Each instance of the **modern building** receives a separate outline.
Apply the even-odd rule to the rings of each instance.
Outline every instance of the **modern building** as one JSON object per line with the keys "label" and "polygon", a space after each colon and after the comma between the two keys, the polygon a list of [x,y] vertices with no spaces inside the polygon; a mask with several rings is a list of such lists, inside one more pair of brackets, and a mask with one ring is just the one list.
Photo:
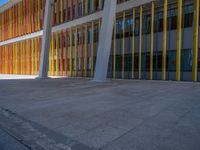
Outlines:
{"label": "modern building", "polygon": [[[109,31],[113,34],[107,77],[115,79],[134,79],[157,80],[200,81],[200,57],[199,52],[200,40],[198,31],[200,26],[199,15],[199,0],[117,0],[116,17],[114,17],[114,26],[113,31]],[[100,39],[99,35],[101,31],[102,12],[105,2],[102,0],[54,0],[52,15],[52,29],[49,56],[49,76],[56,76],[79,77],[94,77],[95,68],[97,57],[98,44]],[[12,0],[0,7],[0,74],[18,74],[37,75],[39,72],[45,11],[45,0]]]}

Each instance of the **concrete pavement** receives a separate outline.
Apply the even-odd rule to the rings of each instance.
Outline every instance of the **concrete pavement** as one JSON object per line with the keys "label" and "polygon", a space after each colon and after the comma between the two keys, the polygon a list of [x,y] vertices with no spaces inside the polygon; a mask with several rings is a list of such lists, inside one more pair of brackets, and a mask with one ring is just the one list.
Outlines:
{"label": "concrete pavement", "polygon": [[30,149],[18,141],[14,138],[4,131],[0,129],[0,149],[3,150],[28,150]]}
{"label": "concrete pavement", "polygon": [[[38,130],[46,135],[48,139],[53,139],[54,135],[63,137],[58,139],[69,139],[89,149],[118,150],[168,150],[172,149],[179,150],[200,150],[200,83],[182,82],[145,81],[130,81],[126,80],[110,81],[102,84],[80,79],[53,79],[49,80],[0,80],[0,107],[4,110],[8,110],[12,115],[17,116],[26,122],[32,122],[45,130]],[[5,128],[5,121],[3,126],[0,120],[0,125]],[[53,134],[45,134],[47,130]],[[5,120],[8,115],[3,115]],[[8,122],[12,125],[12,119]],[[29,137],[34,134],[30,133]]]}

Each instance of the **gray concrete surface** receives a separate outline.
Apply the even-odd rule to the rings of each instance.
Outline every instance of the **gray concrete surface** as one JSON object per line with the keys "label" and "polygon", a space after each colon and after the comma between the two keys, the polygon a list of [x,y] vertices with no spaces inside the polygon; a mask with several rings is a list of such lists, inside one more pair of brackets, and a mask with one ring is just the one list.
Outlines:
{"label": "gray concrete surface", "polygon": [[22,144],[14,138],[8,134],[4,131],[0,129],[0,149],[3,150],[29,150],[29,148],[28,148]]}
{"label": "gray concrete surface", "polygon": [[110,81],[102,84],[93,82],[86,80],[74,79],[70,80],[66,79],[54,79],[50,80],[0,80],[0,108],[7,109],[15,114],[20,116],[49,130],[63,136],[67,139],[71,139],[88,147],[96,149],[109,150],[196,150],[200,150],[200,83],[182,82],[145,81]]}

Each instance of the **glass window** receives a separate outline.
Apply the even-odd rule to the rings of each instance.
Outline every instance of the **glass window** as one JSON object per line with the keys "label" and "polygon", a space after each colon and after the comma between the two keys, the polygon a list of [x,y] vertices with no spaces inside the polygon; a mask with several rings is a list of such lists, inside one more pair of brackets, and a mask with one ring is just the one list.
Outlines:
{"label": "glass window", "polygon": [[163,30],[163,13],[162,12],[158,14],[158,32],[162,32]]}
{"label": "glass window", "polygon": [[189,14],[185,14],[184,17],[184,28],[192,27],[193,21],[193,13],[187,13]]}
{"label": "glass window", "polygon": [[143,34],[150,34],[151,24],[151,16],[150,15],[146,15],[143,19],[144,20],[143,27]]}
{"label": "glass window", "polygon": [[135,53],[134,64],[134,68],[137,73],[138,70],[138,53]]}
{"label": "glass window", "polygon": [[156,55],[155,59],[156,57],[156,69],[157,71],[161,71],[162,69],[162,52],[157,52]]}
{"label": "glass window", "polygon": [[188,71],[192,71],[192,50],[190,49],[184,49],[183,51],[182,49],[181,56],[181,61],[182,71],[187,72]]}
{"label": "glass window", "polygon": [[70,10],[71,8],[69,6],[68,11],[68,20],[71,20],[71,11]]}
{"label": "glass window", "polygon": [[[200,48],[198,52],[198,71],[200,71]],[[191,63],[190,64],[192,64],[192,60],[190,61]],[[190,50],[191,51],[191,49]],[[191,56],[191,55],[190,55]],[[191,57],[190,57],[191,58]]]}
{"label": "glass window", "polygon": [[188,5],[183,7],[184,23],[183,24],[185,28],[190,27],[192,27],[193,21],[193,16],[194,6],[192,5]]}
{"label": "glass window", "polygon": [[116,21],[116,28],[117,32],[116,30],[117,34],[116,37],[118,38],[116,39],[121,38],[122,34],[122,19],[120,19]]}
{"label": "glass window", "polygon": [[82,14],[82,5],[83,4],[79,3],[78,10],[78,16],[80,17]]}
{"label": "glass window", "polygon": [[171,16],[171,26],[170,30],[173,30],[177,29],[177,16],[173,16],[172,18]]}
{"label": "glass window", "polygon": [[131,57],[132,59],[132,55],[130,54],[125,54],[125,60],[124,58],[125,63],[124,61],[125,71],[127,71],[131,72],[132,61]]}
{"label": "glass window", "polygon": [[116,55],[116,61],[117,59],[116,64],[116,71],[121,72],[122,70],[122,55]]}
{"label": "glass window", "polygon": [[176,71],[176,51],[174,50],[170,50],[168,51],[167,52],[167,65],[166,68],[167,66],[167,71]]}
{"label": "glass window", "polygon": [[138,16],[135,20],[135,32],[134,30],[135,36],[137,36],[139,35],[139,19]]}

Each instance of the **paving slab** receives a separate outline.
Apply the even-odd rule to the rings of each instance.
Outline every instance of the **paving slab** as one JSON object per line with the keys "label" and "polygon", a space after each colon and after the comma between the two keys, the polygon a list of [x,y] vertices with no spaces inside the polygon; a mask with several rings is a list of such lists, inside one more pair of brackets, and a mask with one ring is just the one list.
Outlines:
{"label": "paving slab", "polygon": [[87,146],[69,138],[70,137],[63,136],[63,135],[48,129],[36,123],[30,121],[17,114],[14,113],[9,110],[1,108],[0,109],[0,120],[1,120],[0,124],[0,128],[1,128],[14,137],[17,141],[21,143],[27,147],[32,150],[83,150],[94,150],[94,149]]}
{"label": "paving slab", "polygon": [[13,137],[1,129],[0,130],[0,149],[3,150],[29,150],[29,147],[27,147],[18,141]]}
{"label": "paving slab", "polygon": [[[87,79],[64,79],[36,80],[0,80],[0,107],[22,117],[27,121],[37,125],[45,131],[40,130],[41,133],[48,131],[81,144],[86,147],[94,149],[117,150],[143,150],[147,149],[152,150],[168,150],[172,149],[181,150],[200,150],[200,103],[199,99],[200,95],[200,83],[186,82],[159,81],[117,80],[109,80],[108,82],[100,83],[92,82]],[[51,137],[46,136],[51,139]]]}

